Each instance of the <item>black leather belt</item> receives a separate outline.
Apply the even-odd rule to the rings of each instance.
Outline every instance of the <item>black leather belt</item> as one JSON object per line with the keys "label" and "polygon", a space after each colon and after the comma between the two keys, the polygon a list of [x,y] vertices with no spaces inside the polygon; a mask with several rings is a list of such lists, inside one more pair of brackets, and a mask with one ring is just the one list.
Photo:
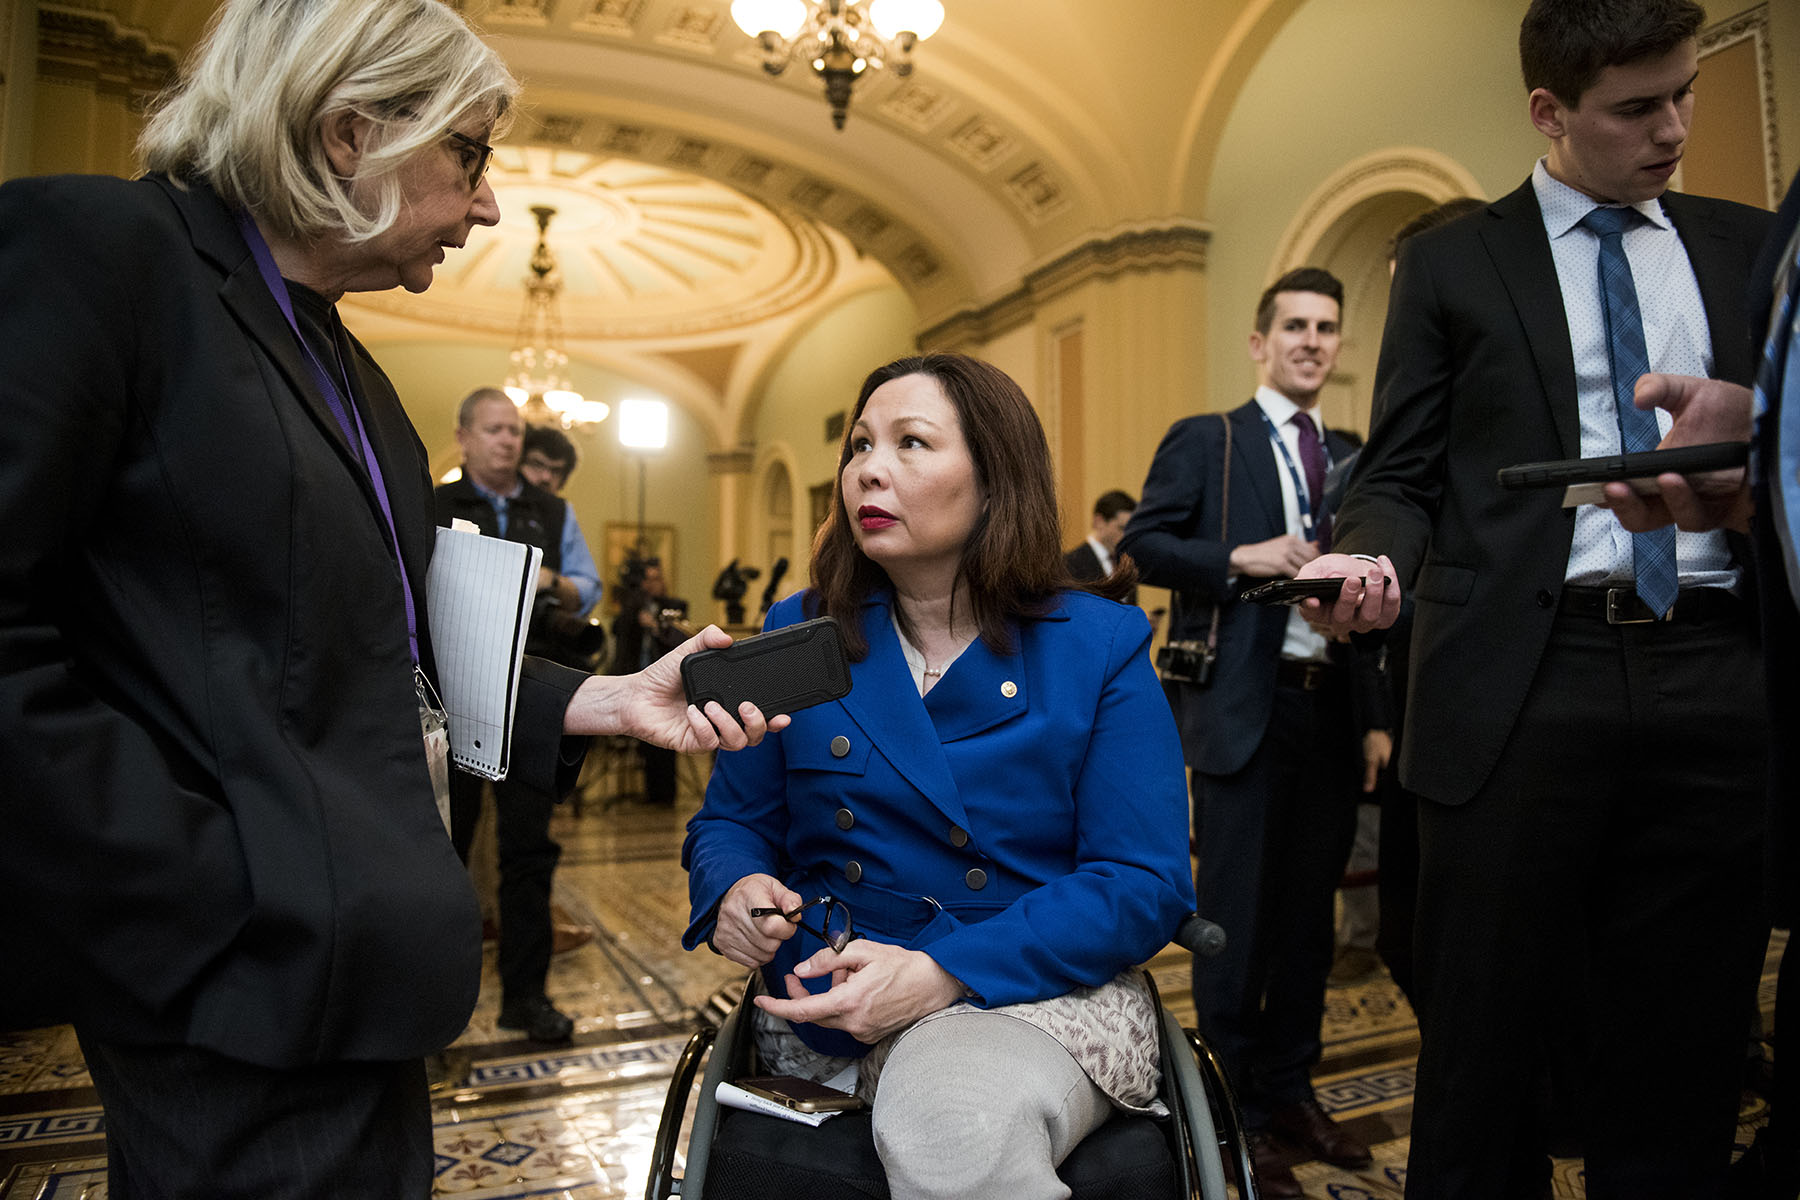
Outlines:
{"label": "black leather belt", "polygon": [[1702,587],[1681,590],[1674,606],[1666,616],[1658,619],[1630,587],[1597,587],[1569,585],[1562,588],[1559,613],[1604,620],[1607,624],[1626,624],[1649,623],[1659,620],[1678,621],[1696,621],[1733,615],[1741,609],[1742,601],[1724,588]]}
{"label": "black leather belt", "polygon": [[1337,665],[1327,661],[1282,659],[1278,663],[1276,684],[1306,691],[1316,691],[1322,689],[1336,678]]}

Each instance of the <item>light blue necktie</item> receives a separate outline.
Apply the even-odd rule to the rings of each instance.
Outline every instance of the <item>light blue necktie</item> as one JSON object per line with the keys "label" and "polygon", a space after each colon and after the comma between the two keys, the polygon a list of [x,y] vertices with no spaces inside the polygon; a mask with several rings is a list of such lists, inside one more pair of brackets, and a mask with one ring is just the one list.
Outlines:
{"label": "light blue necktie", "polygon": [[1773,403],[1779,398],[1779,414],[1771,453],[1762,456],[1767,468],[1778,472],[1769,491],[1777,509],[1778,527],[1791,594],[1800,601],[1800,566],[1796,552],[1800,547],[1800,234],[1788,244],[1783,260],[1787,281],[1780,294],[1774,298],[1769,326],[1755,385],[1755,410],[1760,427]]}
{"label": "light blue necktie", "polygon": [[[1650,369],[1638,299],[1622,239],[1625,228],[1641,216],[1632,208],[1595,208],[1580,223],[1599,237],[1599,278],[1604,305],[1613,392],[1625,453],[1653,450],[1662,439],[1654,413],[1637,409],[1633,401],[1636,381]],[[1674,529],[1666,527],[1632,536],[1637,596],[1660,618],[1675,604],[1678,591]]]}

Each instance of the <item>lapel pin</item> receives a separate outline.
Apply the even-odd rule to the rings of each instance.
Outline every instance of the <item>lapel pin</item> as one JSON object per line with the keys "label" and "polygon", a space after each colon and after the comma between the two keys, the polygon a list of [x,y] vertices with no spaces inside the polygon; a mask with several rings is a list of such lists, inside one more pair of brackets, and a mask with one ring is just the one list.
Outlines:
{"label": "lapel pin", "polygon": [[1000,689],[1003,696],[1009,699],[1015,697],[1018,691],[1017,686],[1013,681],[1007,680],[1002,683]]}

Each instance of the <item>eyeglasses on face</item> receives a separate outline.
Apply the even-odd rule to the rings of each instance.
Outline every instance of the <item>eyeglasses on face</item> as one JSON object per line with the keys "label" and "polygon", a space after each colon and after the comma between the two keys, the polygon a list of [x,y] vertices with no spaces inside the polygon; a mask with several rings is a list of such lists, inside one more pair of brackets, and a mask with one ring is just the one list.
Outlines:
{"label": "eyeglasses on face", "polygon": [[493,149],[489,144],[455,130],[449,130],[447,136],[460,147],[459,154],[468,173],[467,182],[471,191],[477,189],[488,168]]}
{"label": "eyeglasses on face", "polygon": [[[806,902],[793,910],[785,911],[771,907],[752,908],[749,915],[753,918],[779,915],[817,938],[834,951],[842,951],[849,943],[862,937],[854,928],[849,907],[843,902],[827,895]],[[801,919],[802,914],[816,906],[823,906],[821,928],[816,928]]]}

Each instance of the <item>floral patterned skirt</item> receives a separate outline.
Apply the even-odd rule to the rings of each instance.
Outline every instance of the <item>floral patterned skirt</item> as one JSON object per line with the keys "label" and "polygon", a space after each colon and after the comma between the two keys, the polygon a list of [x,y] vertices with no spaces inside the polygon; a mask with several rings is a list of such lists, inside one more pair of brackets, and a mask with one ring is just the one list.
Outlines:
{"label": "floral patterned skirt", "polygon": [[981,1009],[960,1003],[928,1015],[879,1042],[860,1060],[821,1055],[804,1044],[785,1021],[756,1008],[753,1014],[758,1053],[768,1071],[822,1081],[839,1074],[853,1061],[859,1064],[856,1092],[872,1103],[876,1095],[882,1065],[898,1042],[928,1023],[978,1012],[1002,1014],[1029,1023],[1051,1036],[1066,1049],[1097,1087],[1120,1109],[1141,1114],[1164,1116],[1166,1109],[1156,1097],[1160,1083],[1159,1042],[1156,1011],[1141,969],[1131,966],[1100,987],[1083,987],[1046,1000]]}

